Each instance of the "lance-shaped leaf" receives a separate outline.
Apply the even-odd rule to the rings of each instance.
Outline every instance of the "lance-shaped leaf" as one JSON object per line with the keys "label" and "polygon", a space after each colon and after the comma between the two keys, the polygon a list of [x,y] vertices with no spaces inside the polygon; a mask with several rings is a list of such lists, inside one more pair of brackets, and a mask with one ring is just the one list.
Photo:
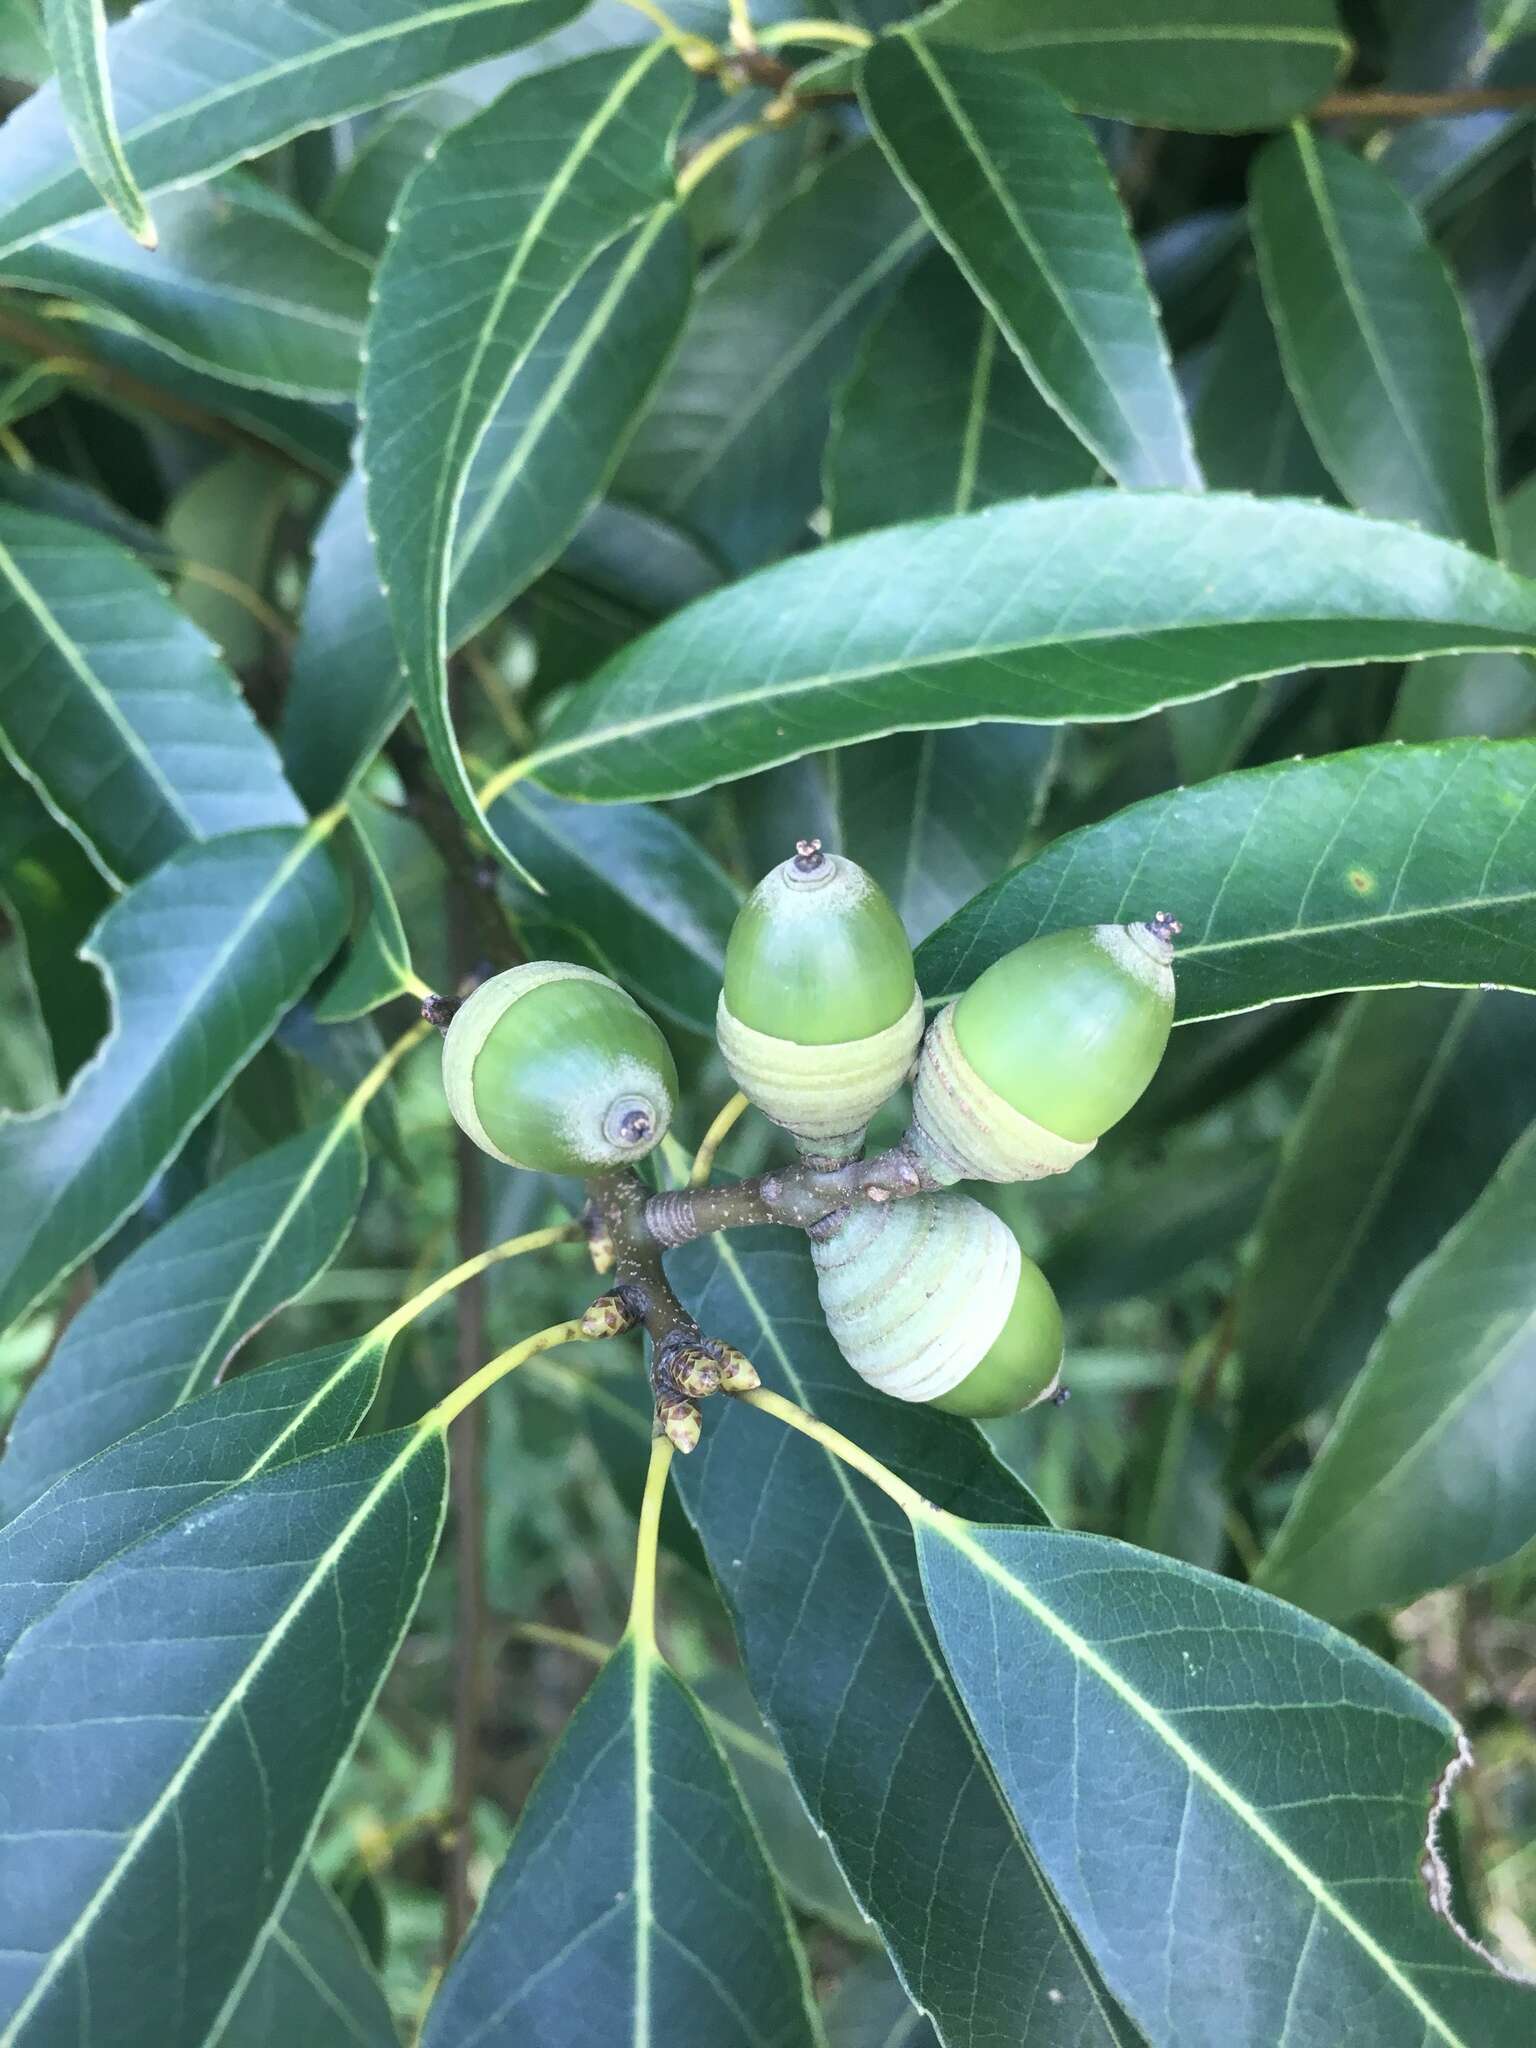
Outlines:
{"label": "lance-shaped leaf", "polygon": [[588,942],[608,972],[631,989],[643,1003],[704,1036],[712,1035],[723,970],[725,944],[742,900],[737,886],[671,814],[644,806],[598,807],[565,803],[535,788],[514,787],[490,812],[502,840],[550,892],[547,900],[513,887],[512,900],[526,934],[543,929],[557,953],[560,933],[575,933]]}
{"label": "lance-shaped leaf", "polygon": [[[1135,2037],[1106,1995],[1040,1876],[958,1699],[928,1627],[907,1520],[818,1447],[791,1440],[768,1418],[736,1409],[711,1419],[700,1447],[678,1474],[678,1485],[731,1611],[748,1678],[816,1824],[827,1837],[855,1896],[877,1926],[911,1993],[955,2048],[1024,2037],[1035,2048],[1128,2048]],[[1038,1520],[1038,1506],[996,1460],[973,1426],[878,1395],[853,1374],[827,1334],[807,1253],[779,1232],[736,1235],[687,1248],[675,1261],[676,1277],[703,1326],[747,1351],[768,1383],[847,1433],[944,1504],[992,1519]]]}
{"label": "lance-shaped leaf", "polygon": [[134,880],[187,840],[299,821],[303,812],[282,777],[275,751],[252,717],[209,642],[167,598],[154,578],[118,545],[79,526],[10,506],[0,506],[0,744],[112,877]]}
{"label": "lance-shaped leaf", "polygon": [[1265,1587],[1326,1616],[1346,1620],[1377,1606],[1397,1606],[1432,1588],[1500,1562],[1536,1535],[1536,1263],[1530,1255],[1536,1224],[1536,1132],[1533,1125],[1463,1219],[1408,1279],[1392,1303],[1389,1319],[1260,1569]]}
{"label": "lance-shaped leaf", "polygon": [[926,1596],[948,1661],[1005,1790],[1050,1880],[1113,1986],[1154,2048],[1220,2041],[1232,2048],[1271,2048],[1286,2037],[1332,2039],[1341,2010],[1361,2048],[1400,2048],[1408,2040],[1452,2048],[1521,2037],[1530,2025],[1532,1991],[1497,1975],[1430,1906],[1445,1895],[1444,1869],[1420,1870],[1460,1733],[1436,1702],[1356,1643],[1265,1594],[1097,1536],[970,1526],[915,1505]]}
{"label": "lance-shaped leaf", "polygon": [[30,786],[0,758],[0,896],[25,949],[27,971],[48,1036],[57,1088],[63,1090],[103,1037],[108,1026],[107,1005],[99,974],[77,955],[79,947],[110,901],[108,886],[72,834],[54,820]]}
{"label": "lance-shaped leaf", "polygon": [[365,910],[362,928],[355,930],[346,961],[314,1006],[315,1021],[323,1025],[355,1022],[394,997],[416,986],[409,943],[395,896],[379,852],[364,821],[369,811],[366,802],[355,802],[349,813],[350,837]]}
{"label": "lance-shaped leaf", "polygon": [[1089,491],[859,536],[770,568],[702,600],[629,645],[559,706],[525,768],[556,793],[604,801],[682,794],[839,743],[889,732],[1004,718],[1039,723],[1124,719],[1296,666],[1412,658],[1449,648],[1536,646],[1536,586],[1444,540],[1318,505],[1230,496]]}
{"label": "lance-shaped leaf", "polygon": [[1179,1021],[1227,1014],[1296,996],[1423,983],[1536,989],[1536,741],[1455,741],[1418,748],[1386,746],[1236,773],[1135,804],[1111,820],[1073,832],[978,896],[926,942],[917,961],[920,983],[931,1004],[957,994],[992,962],[1041,931],[1145,917],[1166,906],[1184,922],[1176,962]]}
{"label": "lance-shaped leaf", "polygon": [[407,190],[378,277],[362,396],[364,423],[361,459],[379,566],[414,704],[439,773],[462,812],[487,830],[450,725],[447,695],[448,609],[454,554],[472,461],[516,374],[560,300],[589,264],[629,226],[668,207],[670,142],[692,93],[690,74],[660,40],[640,49],[602,53],[516,83],[484,113],[454,132]]}
{"label": "lance-shaped leaf", "polygon": [[1412,207],[1382,171],[1340,145],[1319,141],[1300,127],[1269,145],[1253,173],[1253,229],[1265,293],[1291,387],[1319,453],[1346,496],[1364,511],[1410,521],[1497,553],[1498,537],[1493,505],[1492,442],[1482,377],[1456,288]]}
{"label": "lance-shaped leaf", "polygon": [[525,1807],[510,1850],[431,2008],[422,2048],[486,2048],[486,2044],[591,2040],[612,2048],[644,2048],[653,2041],[712,2048],[814,2048],[820,2033],[809,2011],[805,1967],[782,1899],[738,1790],[696,1701],[649,1644],[632,1634],[624,1639],[587,1692]]}
{"label": "lance-shaped leaf", "polygon": [[618,496],[653,509],[682,527],[737,570],[752,568],[793,545],[821,498],[820,469],[835,388],[852,364],[858,343],[927,236],[906,194],[872,144],[841,151],[766,219],[755,236],[705,277],[678,354],[619,471]]}
{"label": "lance-shaped leaf", "polygon": [[11,1907],[0,1979],[8,2048],[78,2036],[105,2009],[124,2048],[195,2048],[243,1996],[269,1923],[283,1912],[319,1815],[402,1638],[435,1550],[447,1485],[443,1434],[430,1426],[374,1435],[268,1471],[137,1544],[77,1586],[24,1635],[0,1676],[0,1751],[7,1789],[0,1873]]}
{"label": "lance-shaped leaf", "polygon": [[911,938],[921,939],[1014,860],[1044,805],[1058,754],[1057,734],[1044,727],[979,725],[955,730],[895,735],[827,758],[828,795],[838,819],[838,847],[872,872],[889,894]]}
{"label": "lance-shaped leaf", "polygon": [[1124,485],[1198,488],[1201,481],[1182,400],[1141,264],[1110,176],[1091,135],[1024,57],[933,42],[901,32],[880,40],[865,58],[861,97],[878,139],[938,235],[962,268],[1042,394],[1107,471]]}
{"label": "lance-shaped leaf", "polygon": [[363,1950],[351,1919],[328,1885],[306,1871],[296,1884],[280,1919],[272,1924],[240,2003],[217,2035],[209,2035],[206,2048],[272,2048],[273,2043],[335,2042],[335,2048],[398,2048],[399,2038],[380,1981]]}
{"label": "lance-shaped leaf", "polygon": [[913,270],[867,340],[856,371],[840,395],[826,463],[826,492],[834,533],[839,537],[904,520],[966,512],[1005,499],[1079,487],[1094,480],[1096,461],[1042,399],[972,290],[944,251],[934,251]]}
{"label": "lance-shaped leaf", "polygon": [[0,1328],[7,1324],[53,1282],[91,1252],[134,1207],[151,1181],[325,963],[344,934],[344,906],[336,873],[324,843],[329,824],[324,820],[302,833],[274,828],[186,847],[112,907],[94,934],[88,954],[109,978],[115,1006],[114,1032],[57,1108],[0,1124],[0,1174],[8,1196],[0,1220]]}
{"label": "lance-shaped leaf", "polygon": [[[196,181],[308,129],[406,94],[422,84],[541,36],[578,12],[582,0],[373,0],[361,10],[354,0],[264,0],[256,11],[244,0],[167,0],[149,15],[133,15],[109,31],[107,53],[124,156],[142,192]],[[76,157],[56,86],[45,86],[8,120],[0,190],[0,255],[99,209],[101,201]]]}
{"label": "lance-shaped leaf", "polygon": [[43,1373],[34,1381],[12,1423],[0,1463],[0,1520],[12,1517],[62,1474],[127,1433],[206,1390],[244,1339],[323,1271],[347,1237],[361,1197],[366,1166],[358,1113],[348,1108],[341,1117],[254,1158],[204,1192],[118,1266],[70,1323]]}
{"label": "lance-shaped leaf", "polygon": [[155,246],[155,228],[123,152],[115,114],[106,57],[107,24],[103,0],[44,0],[44,26],[54,64],[62,113],[81,164],[94,186],[129,234],[146,247]]}
{"label": "lance-shaped leaf", "polygon": [[1351,51],[1331,0],[1181,0],[1177,8],[1148,10],[1144,0],[1033,0],[1026,9],[1012,0],[957,0],[925,23],[925,34],[935,43],[952,40],[983,51],[1011,51],[1025,59],[1078,109],[1120,119],[1180,130],[1238,132],[1270,128],[1304,112],[1326,94]]}
{"label": "lance-shaped leaf", "polygon": [[135,248],[112,218],[100,214],[0,261],[0,280],[86,301],[132,322],[176,359],[221,378],[277,394],[308,399],[342,399],[352,396],[367,308],[369,266],[365,259],[321,229],[299,208],[248,173],[232,173],[187,191],[164,194],[157,204],[158,245],[152,252]]}
{"label": "lance-shaped leaf", "polygon": [[1536,1115],[1536,1003],[1516,994],[1415,990],[1363,999],[1350,1007],[1288,1139],[1283,1162],[1272,1182],[1238,1304],[1235,1344],[1243,1366],[1237,1453],[1254,1459],[1346,1388],[1380,1332],[1389,1301],[1411,1269],[1429,1254],[1477,1197],[1508,1150]]}
{"label": "lance-shaped leaf", "polygon": [[23,1632],[74,1586],[134,1544],[265,1469],[348,1440],[365,1416],[378,1388],[385,1343],[371,1335],[354,1343],[329,1348],[247,1374],[147,1424],[71,1469],[0,1529],[0,1658],[7,1657]]}

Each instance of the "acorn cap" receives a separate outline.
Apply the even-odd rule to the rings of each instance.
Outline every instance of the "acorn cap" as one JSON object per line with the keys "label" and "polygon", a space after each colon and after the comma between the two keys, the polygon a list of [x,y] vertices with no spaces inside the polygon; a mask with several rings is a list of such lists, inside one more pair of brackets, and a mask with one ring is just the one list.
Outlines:
{"label": "acorn cap", "polygon": [[750,1028],[733,1015],[723,991],[717,1009],[716,1036],[723,1058],[738,1087],[771,1120],[793,1133],[804,1151],[830,1159],[849,1159],[858,1149],[866,1124],[906,1080],[924,1032],[924,1007],[914,984],[906,1011],[888,1028],[847,1043],[803,1046]]}
{"label": "acorn cap", "polygon": [[1073,1144],[1089,1145],[1123,1116],[1146,1089],[1165,1051],[1174,1011],[1173,920],[1161,915],[1146,924],[1096,926],[1054,933],[1018,948],[988,968],[954,1004],[955,1041],[976,1075],[1019,1114]]}
{"label": "acorn cap", "polygon": [[1048,1280],[1035,1262],[1021,1255],[1019,1280],[1008,1316],[985,1357],[964,1379],[930,1404],[946,1412],[975,1419],[996,1418],[1017,1413],[1051,1396],[1057,1388],[1064,1345],[1062,1312]]}
{"label": "acorn cap", "polygon": [[910,942],[886,894],[855,861],[822,852],[819,841],[808,840],[760,882],[739,913],[728,940],[724,970],[724,1000],[733,1019],[750,1030],[802,1046],[841,1045],[864,1039],[898,1025],[908,1011],[916,987]]}
{"label": "acorn cap", "polygon": [[956,1002],[949,1005],[928,1026],[914,1080],[911,1124],[902,1143],[931,1182],[945,1187],[967,1178],[1004,1184],[1042,1178],[1069,1170],[1092,1149],[1092,1143],[1075,1143],[1018,1112],[981,1078],[960,1047],[955,1032]]}
{"label": "acorn cap", "polygon": [[678,1081],[669,1047],[657,1026],[623,990],[605,976],[570,963],[532,962],[494,977],[476,990],[457,1012],[443,1041],[444,1088],[455,1120],[480,1147],[506,1164],[559,1173],[589,1174],[629,1163],[650,1151],[669,1127]]}

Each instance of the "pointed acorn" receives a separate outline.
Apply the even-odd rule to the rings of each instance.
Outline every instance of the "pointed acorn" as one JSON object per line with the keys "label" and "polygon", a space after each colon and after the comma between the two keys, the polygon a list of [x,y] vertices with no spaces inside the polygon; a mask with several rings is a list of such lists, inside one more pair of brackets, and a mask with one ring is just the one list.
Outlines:
{"label": "pointed acorn", "polygon": [[932,1180],[945,1185],[967,1178],[1001,1182],[1039,1178],[1070,1169],[1139,1098],[1159,1066],[1170,1032],[1174,1010],[1173,939],[1180,927],[1161,913],[1147,923],[1070,929],[1029,942],[995,963],[935,1019],[927,1034],[914,1083],[912,1126],[903,1142]]}
{"label": "pointed acorn", "polygon": [[677,1093],[677,1077],[670,1050],[658,1027],[616,983],[591,970],[567,963],[532,962],[491,978],[462,1003],[448,1028],[443,1045],[444,1087],[454,1118],[478,1146],[505,1163],[555,1173],[587,1175],[629,1164],[647,1154],[666,1134]]}
{"label": "pointed acorn", "polygon": [[817,841],[800,841],[795,855],[770,872],[748,899],[730,932],[716,1036],[737,1085],[761,1111],[796,1137],[802,1151],[817,1158],[842,1159],[854,1156],[869,1120],[907,1078],[922,1032],[923,1006],[915,981],[910,944],[888,897],[861,867],[842,856],[825,854]]}

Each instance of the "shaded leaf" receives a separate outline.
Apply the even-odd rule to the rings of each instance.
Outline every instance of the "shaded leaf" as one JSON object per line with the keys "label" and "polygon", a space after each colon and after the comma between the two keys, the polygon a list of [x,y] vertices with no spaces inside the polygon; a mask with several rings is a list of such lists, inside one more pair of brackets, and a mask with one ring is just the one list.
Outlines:
{"label": "shaded leaf", "polygon": [[145,246],[154,247],[155,231],[146,206],[125,159],[115,117],[106,60],[106,18],[103,0],[43,0],[45,29],[56,74],[62,112],[79,160],[95,187],[130,235]]}
{"label": "shaded leaf", "polygon": [[8,1520],[60,1475],[143,1424],[208,1390],[244,1340],[327,1268],[351,1229],[363,1190],[365,1159],[357,1115],[348,1109],[335,1122],[287,1141],[241,1166],[206,1190],[115,1268],[70,1323],[43,1373],[34,1381],[12,1423],[0,1463],[0,1518]]}
{"label": "shaded leaf", "polygon": [[1389,1302],[1400,1284],[1474,1201],[1498,1163],[1536,1115],[1536,1002],[1515,994],[1416,990],[1363,999],[1349,1006],[1288,1143],[1263,1214],[1237,1311],[1236,1346],[1243,1365],[1237,1452],[1254,1459],[1346,1388],[1381,1330]]}
{"label": "shaded leaf", "polygon": [[909,519],[968,511],[1008,498],[1074,488],[1092,482],[1098,465],[1036,391],[978,299],[944,251],[934,251],[907,275],[893,303],[869,335],[857,368],[840,396],[826,463],[826,491],[833,532],[839,537]]}
{"label": "shaded leaf", "polygon": [[0,1124],[0,1175],[8,1194],[0,1220],[0,1327],[8,1323],[54,1281],[91,1252],[134,1207],[158,1172],[324,964],[343,934],[344,909],[322,822],[303,833],[273,829],[185,847],[113,906],[95,932],[86,956],[100,964],[114,992],[114,1032],[57,1108]]}
{"label": "shaded leaf", "polygon": [[119,547],[79,526],[0,505],[0,733],[5,749],[111,877],[135,880],[186,841],[299,821],[303,812],[282,777],[275,754],[206,639],[166,597],[152,576]]}
{"label": "shaded leaf", "polygon": [[1402,1605],[1419,1594],[1506,1559],[1536,1534],[1536,1269],[1529,1254],[1536,1227],[1536,1132],[1533,1125],[1467,1213],[1395,1295],[1387,1323],[1260,1569],[1261,1584],[1321,1614],[1348,1620],[1372,1607]]}
{"label": "shaded leaf", "polygon": [[1416,748],[1386,746],[1230,774],[1196,788],[1159,795],[1063,838],[976,898],[927,941],[917,962],[920,982],[931,1004],[958,993],[993,961],[1042,930],[1145,916],[1166,905],[1184,921],[1176,963],[1179,1020],[1218,1016],[1300,995],[1411,984],[1536,986],[1536,743],[1466,741]]}
{"label": "shaded leaf", "polygon": [[157,245],[151,250],[135,247],[112,218],[98,215],[0,261],[0,280],[84,300],[131,321],[178,360],[222,378],[287,397],[346,399],[353,391],[368,299],[368,263],[252,175],[231,173],[189,190],[163,193],[156,203]]}
{"label": "shaded leaf", "polygon": [[335,1346],[240,1376],[187,1405],[176,1406],[66,1471],[0,1529],[0,1658],[7,1657],[24,1632],[75,1586],[130,1547],[265,1469],[348,1440],[362,1421],[377,1391],[384,1346],[367,1338],[358,1343]]}
{"label": "shaded leaf", "polygon": [[941,44],[905,32],[882,40],[867,54],[861,78],[861,99],[878,138],[942,242],[955,257],[1044,397],[1112,476],[1126,485],[1200,487],[1182,401],[1140,261],[1110,176],[1089,133],[1024,57]]}
{"label": "shaded leaf", "polygon": [[1304,112],[1330,89],[1350,50],[1330,0],[1183,0],[1172,16],[1148,13],[1141,0],[1033,0],[1026,11],[1009,0],[959,0],[924,23],[931,41],[952,40],[983,50],[1016,51],[1075,106],[1091,112],[1158,127],[1235,132],[1272,127]]}
{"label": "shaded leaf", "polygon": [[1299,127],[1271,143],[1252,172],[1252,223],[1264,289],[1292,390],[1319,453],[1347,497],[1364,511],[1417,523],[1495,554],[1499,550],[1492,494],[1492,447],[1482,377],[1457,291],[1412,208],[1384,174],[1362,158]]}
{"label": "shaded leaf", "polygon": [[[556,709],[526,768],[556,794],[608,801],[682,794],[835,744],[897,730],[1007,718],[1040,723],[1127,718],[1299,665],[1414,657],[1450,648],[1536,645],[1536,587],[1443,540],[1317,505],[1221,495],[1143,494],[1092,490],[864,535],[782,563],[702,600],[624,649]],[[849,605],[849,591],[878,592],[881,601]]]}
{"label": "shaded leaf", "polygon": [[947,1659],[1003,1787],[1044,1870],[1113,1986],[1154,2048],[1189,2048],[1194,2042],[1273,2048],[1291,2027],[1296,2040],[1333,2038],[1344,2009],[1352,2045],[1389,2048],[1420,2040],[1457,2048],[1521,2036],[1531,2016],[1530,1989],[1494,1974],[1430,1908],[1421,1872],[1426,1823],[1460,1734],[1443,1708],[1359,1645],[1264,1594],[1096,1536],[978,1527],[924,1511],[916,1526],[925,1590]]}
{"label": "shaded leaf", "polygon": [[546,899],[512,885],[511,900],[526,934],[544,934],[534,951],[555,950],[562,931],[586,938],[605,970],[628,987],[646,1006],[705,1036],[712,1036],[723,970],[725,944],[742,899],[736,885],[672,815],[644,806],[598,807],[565,803],[533,787],[515,787],[490,811],[499,835],[524,867],[538,875],[550,893]]}
{"label": "shaded leaf", "polygon": [[804,1962],[759,1840],[698,1705],[652,1647],[630,1635],[620,1644],[586,1693],[524,1809],[511,1848],[430,2010],[422,2048],[464,2048],[538,2041],[640,2048],[653,2041],[696,2048],[814,2048]]}
{"label": "shaded leaf", "polygon": [[821,498],[821,464],[835,388],[852,364],[860,340],[926,236],[905,194],[872,144],[841,151],[765,220],[755,237],[709,272],[700,289],[680,349],[617,474],[618,496],[652,508],[690,533],[737,570],[754,567],[793,544]]}
{"label": "shaded leaf", "polygon": [[[748,1679],[816,1825],[825,1834],[853,1892],[876,1925],[907,1986],[957,2048],[1028,2037],[1032,2048],[1102,2048],[1134,2041],[1039,1876],[956,1697],[926,1621],[906,1519],[818,1447],[793,1440],[767,1418],[735,1407],[711,1423],[677,1480],[732,1615]],[[766,1380],[920,1483],[931,1498],[996,1518],[1038,1519],[1038,1507],[997,1461],[973,1426],[879,1395],[854,1375],[826,1333],[805,1248],[769,1231],[688,1246],[675,1260],[676,1279],[703,1327],[745,1349]]]}
{"label": "shaded leaf", "polygon": [[[319,1815],[406,1629],[438,1539],[447,1484],[442,1433],[431,1427],[371,1436],[268,1471],[142,1541],[71,1590],[15,1647],[0,1678],[0,1749],[8,1795],[0,1848],[0,1877],[13,1904],[0,1974],[13,2042],[29,2045],[80,2034],[91,2012],[109,2008],[122,2048],[194,2048],[242,1997],[268,1923],[283,1911]],[[212,1897],[220,1910],[188,1916],[187,1900]],[[39,1836],[57,1845],[40,1866]]]}
{"label": "shaded leaf", "polygon": [[882,1956],[861,1959],[843,1978],[825,2013],[828,2048],[943,2048],[929,2020],[911,2004],[896,1973]]}
{"label": "shaded leaf", "polygon": [[[581,0],[374,0],[361,12],[351,0],[264,0],[257,15],[245,0],[166,0],[147,16],[141,12],[115,26],[106,43],[125,160],[143,192],[193,182],[300,132],[397,97],[448,73],[542,35],[575,13]],[[96,211],[101,203],[76,159],[55,86],[46,86],[8,119],[0,193],[0,254]]]}
{"label": "shaded leaf", "polygon": [[486,828],[451,727],[447,698],[448,607],[453,560],[473,457],[516,372],[571,284],[627,228],[644,219],[659,235],[670,214],[669,142],[693,91],[690,75],[662,41],[640,50],[599,53],[515,84],[485,112],[453,133],[409,187],[378,274],[363,393],[364,424],[361,459],[378,562],[414,704],[439,773],[464,816]]}
{"label": "shaded leaf", "polygon": [[[1411,741],[1477,734],[1493,737],[1511,736],[1536,729],[1536,671],[1525,656],[1504,654],[1435,657],[1408,670],[1400,686],[1390,729],[1392,736]],[[1501,515],[1506,537],[1505,559],[1524,575],[1536,574],[1536,478],[1531,478],[1504,503]]]}
{"label": "shaded leaf", "polygon": [[57,1089],[62,1092],[107,1031],[109,1019],[105,993],[97,971],[78,957],[79,948],[110,900],[109,889],[73,835],[51,817],[30,787],[5,763],[0,760],[0,897],[25,948],[28,975],[47,1031]]}
{"label": "shaded leaf", "polygon": [[179,491],[165,514],[164,536],[177,561],[176,599],[180,608],[211,638],[230,667],[240,674],[255,672],[284,621],[264,608],[264,595],[279,521],[289,502],[289,480],[275,463],[242,451],[210,466]]}
{"label": "shaded leaf", "polygon": [[342,968],[313,1007],[316,1021],[323,1025],[356,1021],[395,996],[415,988],[410,948],[394,893],[367,824],[371,806],[358,800],[349,812],[353,843],[364,882],[365,913]]}
{"label": "shaded leaf", "polygon": [[279,1919],[271,1925],[239,2005],[216,2036],[209,2036],[208,2048],[270,2048],[278,2041],[335,2043],[335,2048],[397,2048],[399,2038],[381,1985],[361,1945],[353,1923],[331,1889],[308,1871],[300,1876]]}

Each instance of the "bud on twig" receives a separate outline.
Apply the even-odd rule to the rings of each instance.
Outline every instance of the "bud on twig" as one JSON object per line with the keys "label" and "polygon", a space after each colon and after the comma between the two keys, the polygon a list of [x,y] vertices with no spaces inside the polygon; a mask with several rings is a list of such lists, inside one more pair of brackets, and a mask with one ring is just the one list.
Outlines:
{"label": "bud on twig", "polygon": [[701,1432],[700,1411],[692,1401],[669,1397],[658,1401],[656,1409],[656,1426],[658,1434],[666,1436],[681,1454],[689,1454],[697,1447]]}
{"label": "bud on twig", "polygon": [[585,1311],[581,1319],[582,1335],[587,1338],[600,1339],[623,1334],[635,1326],[636,1318],[626,1301],[616,1294],[609,1293],[597,1297]]}
{"label": "bud on twig", "polygon": [[757,1390],[761,1385],[760,1377],[751,1362],[739,1351],[728,1345],[721,1344],[717,1348],[721,1366],[719,1380],[721,1390],[729,1394],[740,1394]]}

